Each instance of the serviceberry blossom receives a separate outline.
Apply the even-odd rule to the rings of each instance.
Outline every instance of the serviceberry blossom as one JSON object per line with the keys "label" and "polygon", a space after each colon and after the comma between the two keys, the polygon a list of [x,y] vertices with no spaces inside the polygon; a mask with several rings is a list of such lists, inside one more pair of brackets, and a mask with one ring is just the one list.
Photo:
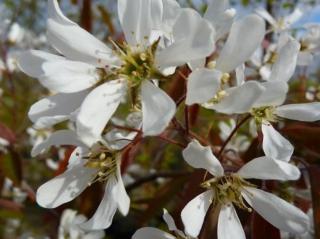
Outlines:
{"label": "serviceberry blossom", "polygon": [[183,152],[183,156],[186,162],[193,167],[207,170],[213,177],[203,182],[202,185],[206,191],[197,196],[188,203],[184,208],[181,213],[182,220],[184,225],[186,234],[193,237],[198,237],[206,215],[211,205],[215,210],[219,210],[218,223],[217,230],[219,239],[235,238],[244,239],[245,234],[235,209],[234,206],[251,212],[252,208],[256,211],[265,219],[275,227],[285,231],[296,233],[303,233],[307,230],[309,223],[309,217],[299,209],[282,199],[270,193],[261,190],[247,180],[252,179],[285,181],[290,180],[297,180],[300,176],[300,172],[297,167],[287,162],[266,157],[255,158],[240,168],[237,172],[233,173],[225,172],[222,165],[213,154],[210,147],[204,147],[194,140],[188,146]]}
{"label": "serviceberry blossom", "polygon": [[228,38],[218,57],[215,61],[209,63],[209,68],[198,68],[189,75],[187,86],[186,104],[191,105],[196,103],[201,104],[206,108],[215,110],[224,113],[241,113],[245,112],[252,106],[253,102],[259,98],[264,89],[259,83],[254,81],[246,82],[242,82],[235,86],[231,86],[231,79],[230,75],[236,68],[241,67],[243,63],[249,59],[261,43],[265,34],[265,24],[262,18],[255,15],[249,15],[237,21],[232,24]]}
{"label": "serviceberry blossom", "polygon": [[32,155],[35,156],[52,146],[71,145],[78,147],[72,153],[69,159],[69,163],[66,171],[62,174],[52,179],[38,188],[37,193],[37,203],[41,206],[47,208],[54,208],[59,206],[72,200],[82,193],[87,187],[96,182],[105,183],[105,192],[101,202],[94,215],[87,221],[80,224],[80,227],[87,230],[98,230],[108,228],[111,224],[116,211],[119,210],[124,217],[128,213],[130,204],[130,199],[125,190],[120,171],[121,157],[121,151],[110,147],[106,141],[98,141],[89,147],[84,144],[74,131],[68,130],[60,130],[52,134],[48,139],[41,143],[34,146]]}
{"label": "serviceberry blossom", "polygon": [[114,48],[113,50],[64,16],[60,9],[56,0],[49,0],[47,27],[48,40],[55,49],[64,56],[55,55],[40,51],[33,50],[20,54],[19,63],[21,69],[30,76],[38,78],[40,83],[56,94],[37,103],[32,107],[29,113],[31,120],[42,127],[54,124],[70,118],[75,121],[77,132],[88,145],[100,135],[114,113],[127,95],[133,111],[142,111],[142,129],[144,136],[159,135],[167,126],[175,113],[175,103],[166,93],[157,86],[159,82],[169,79],[168,74],[172,74],[176,67],[197,59],[204,58],[214,50],[214,30],[208,21],[203,19],[195,10],[180,8],[174,0],[118,0],[118,16],[127,42],[120,44],[110,40]]}

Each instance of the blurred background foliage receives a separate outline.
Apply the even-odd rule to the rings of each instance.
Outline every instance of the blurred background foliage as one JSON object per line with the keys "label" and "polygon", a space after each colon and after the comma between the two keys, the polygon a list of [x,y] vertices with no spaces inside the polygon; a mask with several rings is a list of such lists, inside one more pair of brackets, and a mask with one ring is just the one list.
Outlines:
{"label": "blurred background foliage", "polygon": [[[19,238],[57,238],[61,215],[65,208],[71,208],[88,217],[93,213],[101,199],[103,187],[96,183],[75,200],[56,209],[50,210],[40,208],[35,202],[35,192],[38,186],[54,176],[64,171],[72,148],[54,149],[38,158],[31,158],[30,153],[32,145],[46,138],[54,129],[39,131],[33,129],[27,115],[29,107],[39,99],[49,94],[35,79],[29,78],[17,69],[15,56],[21,50],[33,48],[51,50],[46,41],[46,0],[1,0],[0,5],[0,212],[0,238],[8,239]],[[106,238],[130,238],[136,229],[144,225],[157,226],[166,230],[161,218],[163,208],[167,208],[173,215],[181,229],[179,214],[184,205],[199,192],[199,183],[204,175],[202,171],[190,172],[181,157],[181,149],[164,141],[160,138],[144,139],[129,149],[124,154],[125,181],[132,200],[130,214],[125,218],[119,215],[115,219],[113,225],[106,232]],[[295,146],[295,157],[304,167],[303,176],[299,182],[276,184],[272,182],[265,185],[269,190],[277,191],[282,197],[296,202],[305,210],[311,207],[310,186],[313,191],[316,224],[314,228],[320,228],[320,190],[320,130],[319,123],[307,124],[287,121],[281,131]],[[60,0],[61,8],[66,15],[99,38],[107,42],[108,37],[121,41],[123,37],[117,19],[116,0]],[[229,117],[193,106],[189,109],[189,118],[192,131],[202,136],[203,140],[217,146],[222,145],[225,139],[221,135],[221,128],[218,123],[223,122],[230,124]],[[320,74],[318,61],[309,75],[304,73],[309,69],[299,69],[291,86],[289,102],[306,102],[320,99],[320,91],[319,80]],[[275,15],[292,11],[299,4],[308,9],[319,8],[319,2],[315,1],[284,0],[280,1],[272,0],[232,0],[232,4],[242,13],[249,12],[256,7],[263,5]],[[244,223],[253,217],[253,224],[245,227],[246,231],[252,229],[251,239],[280,238],[280,233],[256,214],[241,213],[240,217]],[[243,152],[235,153],[230,146],[230,153],[224,157],[240,157],[246,161],[261,155],[261,136],[248,133],[250,125],[248,123],[240,133],[248,146]],[[176,102],[183,94],[185,79],[177,74],[174,82],[164,86]],[[195,8],[202,12],[206,9],[206,0],[180,0],[181,5]],[[184,108],[182,104],[177,115],[175,128],[183,132]],[[208,222],[200,238],[214,238],[215,233],[209,233],[216,229]],[[180,142],[185,140],[177,131],[170,136]],[[186,67],[179,70],[188,74]],[[306,98],[306,94],[312,95],[312,99]],[[320,22],[319,9],[318,16]]]}

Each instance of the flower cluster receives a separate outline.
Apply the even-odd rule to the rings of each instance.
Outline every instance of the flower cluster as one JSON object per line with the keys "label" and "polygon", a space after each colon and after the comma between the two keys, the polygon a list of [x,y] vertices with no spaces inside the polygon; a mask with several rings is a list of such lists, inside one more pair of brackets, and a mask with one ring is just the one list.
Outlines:
{"label": "flower cluster", "polygon": [[[19,69],[37,80],[53,94],[35,103],[28,113],[35,128],[42,130],[67,121],[72,125],[71,129],[61,129],[50,134],[46,140],[36,143],[31,154],[36,156],[53,146],[71,145],[76,146],[69,159],[67,170],[40,187],[37,192],[37,203],[46,208],[55,208],[74,199],[94,183],[105,183],[105,193],[95,213],[89,220],[83,219],[78,222],[80,230],[100,230],[110,227],[117,209],[125,217],[130,210],[130,199],[122,179],[122,155],[127,148],[148,136],[162,137],[172,124],[177,124],[175,116],[180,105],[184,102],[187,109],[196,104],[210,111],[229,116],[237,116],[241,122],[237,125],[234,120],[230,130],[226,123],[220,124],[228,133],[224,138],[228,144],[239,126],[251,119],[250,135],[245,138],[244,150],[249,146],[251,137],[261,133],[264,156],[252,159],[239,167],[226,169],[228,165],[221,159],[227,144],[217,150],[212,145],[208,145],[193,134],[187,135],[186,140],[188,144],[178,144],[184,148],[182,154],[186,162],[195,169],[203,169],[207,172],[200,186],[205,191],[190,201],[180,213],[185,232],[178,230],[171,216],[165,211],[164,218],[174,236],[154,228],[142,228],[134,234],[133,239],[154,238],[197,238],[201,232],[207,212],[212,211],[216,212],[218,239],[246,237],[235,208],[249,212],[256,211],[276,228],[295,234],[302,234],[308,230],[309,220],[308,216],[292,204],[269,192],[263,191],[251,179],[288,181],[300,179],[299,167],[290,161],[294,151],[293,145],[272,126],[285,119],[310,122],[320,120],[320,102],[285,104],[289,88],[288,82],[294,74],[297,64],[304,65],[310,62],[319,49],[319,26],[308,26],[307,34],[294,38],[290,31],[291,23],[302,13],[297,10],[288,19],[274,20],[265,10],[259,9],[254,13],[241,18],[236,18],[236,10],[230,7],[227,0],[211,0],[203,16],[193,9],[181,7],[175,0],[118,0],[118,14],[125,40],[119,41],[111,39],[105,44],[64,16],[56,0],[48,0],[47,38],[57,54],[36,50],[31,50],[21,53],[18,58]],[[176,74],[181,74],[186,81],[186,92],[181,100],[175,101],[167,94],[163,85],[171,81]],[[264,17],[271,25],[275,44],[262,48],[267,32]],[[123,126],[116,125],[117,112],[125,106],[127,114]],[[228,147],[235,151],[242,151],[241,140]],[[183,75],[180,70],[188,67],[188,75]],[[254,79],[249,78],[252,72],[259,76]]]}

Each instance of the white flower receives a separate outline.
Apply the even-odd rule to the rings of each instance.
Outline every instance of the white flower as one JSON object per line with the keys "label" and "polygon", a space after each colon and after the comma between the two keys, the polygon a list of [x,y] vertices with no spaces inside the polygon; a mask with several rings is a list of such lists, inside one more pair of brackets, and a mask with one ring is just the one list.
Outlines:
{"label": "white flower", "polygon": [[[118,0],[118,7],[119,18],[127,42],[122,47],[113,42],[116,49],[112,50],[63,15],[56,0],[49,0],[49,16],[47,21],[48,35],[48,40],[64,57],[34,50],[26,52],[20,55],[19,63],[24,72],[33,77],[37,77],[42,84],[50,90],[59,93],[33,106],[29,114],[35,125],[46,126],[75,117],[77,132],[88,145],[100,134],[118,107],[126,93],[129,92],[129,98],[134,109],[141,108],[142,112],[142,128],[145,136],[156,135],[162,132],[169,123],[175,112],[175,104],[171,98],[154,84],[154,80],[162,80],[166,78],[165,72],[187,62],[207,56],[214,49],[214,31],[208,22],[195,11],[190,9],[180,9],[177,4],[167,0]],[[175,17],[170,10],[171,5],[180,11],[175,12]]]}
{"label": "white flower", "polygon": [[258,14],[266,20],[272,27],[272,29],[271,30],[276,32],[277,33],[284,32],[282,31],[289,30],[292,25],[300,19],[303,15],[303,13],[301,9],[297,7],[294,10],[292,13],[284,17],[280,17],[279,19],[275,19],[267,10],[263,8],[259,8],[255,10],[257,14]]}
{"label": "white flower", "polygon": [[261,125],[263,136],[263,150],[267,156],[276,159],[287,161],[289,161],[294,149],[290,142],[274,129],[271,123],[276,122],[283,118],[287,119],[310,122],[320,120],[320,102],[282,105],[285,100],[288,89],[288,86],[286,82],[278,81],[272,81],[265,84],[266,88],[265,92],[261,96],[255,103],[250,111],[251,114],[255,119],[258,125]]}
{"label": "white flower", "polygon": [[204,68],[195,70],[190,74],[187,85],[187,89],[186,104],[191,105],[196,103],[201,104],[207,108],[216,110],[223,113],[242,113],[251,108],[254,101],[258,98],[264,89],[259,83],[254,81],[246,82],[239,82],[239,85],[230,88],[230,73],[237,68],[242,66],[245,61],[248,60],[261,43],[264,37],[265,31],[265,23],[261,18],[255,15],[250,15],[242,19],[233,23],[227,40],[214,66],[209,66],[211,69]]}
{"label": "white flower", "polygon": [[181,230],[177,229],[177,227],[172,217],[165,208],[163,214],[163,219],[166,223],[168,227],[168,228],[174,235],[168,233],[158,229],[150,227],[145,227],[138,230],[135,233],[132,237],[132,239],[152,239],[150,238],[157,239],[192,239],[192,237],[190,237],[184,234]]}
{"label": "white flower", "polygon": [[279,37],[277,44],[271,44],[267,50],[267,52],[264,57],[263,62],[258,63],[259,72],[263,80],[270,81],[274,81],[279,80],[283,81],[288,82],[293,75],[295,71],[300,48],[300,44],[293,38],[286,33],[282,33]]}
{"label": "white flower", "polygon": [[79,225],[87,220],[87,218],[73,210],[69,209],[65,209],[62,214],[60,221],[58,232],[58,239],[100,239],[104,238],[105,234],[103,230],[89,231],[84,231]]}
{"label": "white flower", "polygon": [[246,164],[235,173],[225,173],[223,168],[219,161],[212,153],[210,147],[203,147],[196,141],[192,141],[183,152],[184,159],[190,165],[195,168],[201,168],[206,170],[214,177],[206,181],[202,184],[207,190],[190,201],[181,212],[182,221],[185,227],[186,234],[195,237],[199,235],[206,214],[211,204],[215,207],[220,210],[218,221],[218,239],[234,238],[243,239],[245,235],[239,219],[235,210],[234,205],[242,209],[251,211],[251,207],[270,223],[281,230],[297,233],[302,233],[306,231],[308,227],[309,221],[308,217],[299,209],[287,202],[270,193],[258,189],[252,184],[245,180],[248,179],[275,180],[297,180],[300,176],[300,172],[297,167],[286,162],[276,160],[266,157],[261,157],[254,159]]}
{"label": "white flower", "polygon": [[306,66],[312,63],[314,56],[320,52],[320,24],[308,24],[305,26],[307,33],[300,39],[301,45],[301,50],[299,54],[298,61],[298,65]]}
{"label": "white flower", "polygon": [[59,206],[72,200],[79,195],[89,186],[95,182],[106,182],[105,191],[103,198],[98,208],[93,216],[87,221],[80,224],[80,227],[86,230],[98,230],[107,228],[112,224],[113,217],[118,209],[122,215],[127,215],[130,204],[130,200],[125,190],[121,175],[120,169],[121,153],[108,147],[106,142],[97,142],[89,148],[79,139],[75,132],[68,130],[61,130],[54,133],[46,140],[42,143],[35,145],[32,151],[32,155],[35,156],[51,146],[72,145],[78,146],[73,152],[69,159],[68,168],[64,173],[52,179],[37,189],[37,203],[43,207],[48,208],[54,208]]}

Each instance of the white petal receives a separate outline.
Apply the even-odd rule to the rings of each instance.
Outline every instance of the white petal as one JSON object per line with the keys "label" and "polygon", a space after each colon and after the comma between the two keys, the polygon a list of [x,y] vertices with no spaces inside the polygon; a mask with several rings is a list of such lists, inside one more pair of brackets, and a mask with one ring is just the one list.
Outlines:
{"label": "white petal", "polygon": [[44,72],[42,68],[42,64],[46,62],[64,60],[64,58],[63,57],[37,50],[30,50],[20,53],[18,56],[18,65],[21,70],[29,76],[37,78],[44,74]]}
{"label": "white petal", "polygon": [[292,38],[293,39],[289,39],[287,43],[281,48],[278,54],[278,57],[275,63],[272,68],[271,75],[269,79],[271,81],[281,81],[288,82],[293,75],[294,74],[297,62],[298,54],[299,54],[300,46],[299,42]]}
{"label": "white petal", "polygon": [[295,120],[310,122],[316,121],[320,120],[320,102],[314,102],[312,103],[291,104],[290,104],[277,107],[276,112],[277,115],[284,118]]}
{"label": "white petal", "polygon": [[114,80],[105,83],[99,86],[90,92],[81,105],[80,110],[77,116],[76,122],[78,135],[80,136],[83,141],[90,145],[96,141],[100,136],[102,132],[109,120],[112,116],[116,110],[122,99],[125,93],[126,87],[124,80]]}
{"label": "white petal", "polygon": [[48,41],[60,52],[65,56],[71,60],[83,61],[90,64],[102,66],[106,65],[111,65],[115,64],[116,60],[113,55],[112,50],[99,40],[73,22],[66,18],[61,11],[58,4],[57,0],[48,0],[48,7],[47,32]]}
{"label": "white petal", "polygon": [[118,208],[122,215],[126,216],[128,214],[130,206],[130,199],[128,195],[124,186],[120,170],[120,165],[118,165],[117,168],[117,183],[115,186],[114,190],[112,191],[114,199],[116,199],[116,200],[118,207]]}
{"label": "white petal", "polygon": [[265,24],[262,18],[261,18],[256,15],[250,15],[234,23],[231,28],[227,42],[222,50],[217,62],[216,68],[221,71],[227,73],[233,70],[240,65],[247,61],[259,46],[261,44],[265,34]]}
{"label": "white petal", "polygon": [[229,205],[223,205],[221,208],[220,214],[219,214],[217,231],[219,239],[236,239],[234,238],[241,239],[246,239],[245,234],[240,221],[234,208],[232,204],[227,204]]}
{"label": "white petal", "polygon": [[163,6],[162,1],[156,0],[134,0],[136,1],[128,0],[118,0],[118,11],[119,19],[127,41],[130,45],[135,46],[140,44],[144,45],[149,42],[146,38],[150,37],[152,30],[156,30],[160,29],[161,22],[163,13]]}
{"label": "white petal", "polygon": [[249,81],[239,86],[230,88],[226,90],[226,96],[218,103],[214,104],[208,103],[203,105],[204,107],[215,110],[222,113],[229,114],[239,113],[238,114],[249,112],[255,102],[261,95],[265,89],[262,84],[254,81]]}
{"label": "white petal", "polygon": [[278,132],[275,130],[271,124],[265,125],[267,124],[262,124],[263,142],[263,150],[266,156],[270,157],[271,158],[288,162],[290,159],[293,153],[294,149],[290,142],[285,138]]}
{"label": "white petal", "polygon": [[222,166],[218,160],[213,154],[211,149],[209,146],[203,147],[197,140],[193,140],[188,144],[187,148],[184,149],[182,153],[185,160],[189,165],[195,168],[201,168],[206,170],[215,176],[223,176],[224,174],[224,170]]}
{"label": "white petal", "polygon": [[220,71],[212,70],[202,68],[204,69],[199,69],[192,72],[189,77],[187,83],[187,88],[186,103],[187,105],[191,105],[197,103],[199,104],[204,103],[213,98],[214,96],[220,88],[220,81],[222,74]]}
{"label": "white petal", "polygon": [[168,38],[170,39],[173,26],[176,20],[179,15],[182,8],[180,7],[179,3],[175,0],[162,0],[163,4],[163,13],[162,24],[162,28],[165,32],[166,33]]}
{"label": "white petal", "polygon": [[88,93],[88,91],[82,91],[78,92],[69,94],[58,94],[42,99],[31,106],[30,111],[29,109],[28,115],[31,120],[35,125],[33,126],[39,129],[43,128],[47,128],[53,125],[61,122],[70,118],[70,115],[74,112],[80,107],[81,103]]}
{"label": "white petal", "polygon": [[261,83],[264,88],[265,86],[265,90],[261,95],[258,100],[254,103],[254,107],[259,107],[268,105],[271,106],[277,106],[283,104],[287,96],[288,88],[289,88],[287,82],[281,81],[268,81],[270,82],[265,82]]}
{"label": "white petal", "polygon": [[32,150],[31,155],[34,157],[41,153],[52,146],[70,145],[81,146],[85,147],[85,146],[79,139],[74,131],[68,130],[58,130],[60,131],[56,131],[52,134],[44,141],[41,143],[34,146]]}
{"label": "white petal", "polygon": [[200,232],[207,212],[211,203],[212,198],[213,196],[213,192],[212,190],[208,190],[201,194],[200,194],[190,201],[183,209],[181,213],[181,218],[184,225],[185,231],[186,234],[193,237],[197,237],[198,236]]}
{"label": "white petal", "polygon": [[176,106],[174,101],[162,90],[150,82],[148,81],[144,81],[141,87],[141,92],[143,124],[142,124],[144,136],[150,136],[157,135],[163,132],[167,126],[168,126],[176,111]]}
{"label": "white petal", "polygon": [[289,163],[282,161],[266,157],[260,157],[252,160],[244,165],[237,173],[240,177],[252,179],[250,178],[265,180],[279,180],[283,181],[290,180],[295,180],[299,179],[300,175],[299,169],[295,166]]}
{"label": "white petal", "polygon": [[112,224],[113,218],[117,210],[117,198],[114,198],[112,193],[117,184],[117,180],[115,176],[109,178],[106,184],[105,192],[102,200],[99,205],[99,206],[94,214],[87,222],[80,224],[79,223],[80,227],[86,230],[95,230],[106,229]]}
{"label": "white petal", "polygon": [[195,11],[191,9],[183,9],[181,13],[177,19],[173,28],[173,33],[174,43],[168,47],[161,51],[156,55],[156,59],[158,66],[162,67],[173,66],[178,66],[194,60],[198,60],[206,57],[212,53],[214,49],[214,31],[210,24],[204,19]]}
{"label": "white petal", "polygon": [[307,215],[302,212],[301,210],[280,198],[270,193],[265,192],[261,190],[253,188],[245,188],[242,193],[245,199],[248,203],[251,206],[265,219],[274,226],[279,229],[285,231],[297,234],[301,234],[305,232],[308,228],[309,223],[309,219]]}
{"label": "white petal", "polygon": [[290,25],[299,20],[303,15],[304,14],[302,10],[298,7],[296,7],[292,13],[285,18],[286,23]]}
{"label": "white petal", "polygon": [[172,235],[158,229],[149,227],[145,227],[136,231],[132,237],[132,239],[169,239],[175,239],[177,238]]}
{"label": "white petal", "polygon": [[95,67],[86,63],[66,60],[61,61],[47,62],[42,65],[44,73],[39,79],[40,83],[51,91],[55,92],[66,93],[71,93],[81,91],[85,89],[89,88],[95,85],[99,80],[99,75]]}
{"label": "white petal", "polygon": [[270,14],[267,10],[266,12],[266,9],[262,8],[259,8],[255,10],[256,13],[263,18],[270,24],[274,27],[278,24],[277,23],[275,19]]}
{"label": "white petal", "polygon": [[208,20],[213,26],[216,31],[216,39],[218,40],[228,32],[233,22],[234,17],[236,13],[235,9],[229,8],[229,0],[210,0],[208,4],[208,7],[205,13],[204,18]]}
{"label": "white petal", "polygon": [[[36,196],[37,202],[40,206],[47,208],[54,208],[59,206],[72,200],[76,197],[87,187],[96,171],[96,170],[88,168],[83,166],[83,163],[78,163],[69,168],[62,174],[56,177],[44,184],[38,188]],[[81,157],[77,159],[81,162]]]}
{"label": "white petal", "polygon": [[178,230],[175,223],[173,218],[172,217],[165,208],[164,210],[163,208],[163,219],[166,223],[168,227],[168,228],[170,231],[174,231]]}

